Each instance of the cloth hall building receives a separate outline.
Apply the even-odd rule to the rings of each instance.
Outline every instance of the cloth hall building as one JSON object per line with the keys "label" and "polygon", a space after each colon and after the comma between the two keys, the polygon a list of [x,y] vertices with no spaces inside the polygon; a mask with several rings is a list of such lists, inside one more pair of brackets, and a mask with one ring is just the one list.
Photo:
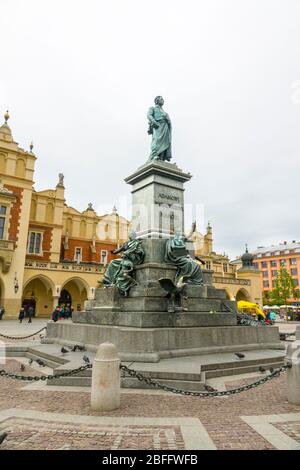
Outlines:
{"label": "cloth hall building", "polygon": [[85,300],[92,297],[107,263],[114,257],[110,252],[128,238],[129,222],[118,214],[115,208],[111,214],[98,216],[90,203],[85,211],[80,212],[66,204],[64,196],[65,189],[63,174],[59,175],[58,183],[55,188],[36,192],[33,186],[34,169],[36,158],[32,145],[29,151],[23,150],[14,140],[8,122],[9,116],[6,112],[4,124],[0,128],[0,306],[5,306],[5,318],[18,316],[21,305],[32,305],[36,316],[49,318],[55,306],[59,303],[70,303],[74,309],[82,309]]}

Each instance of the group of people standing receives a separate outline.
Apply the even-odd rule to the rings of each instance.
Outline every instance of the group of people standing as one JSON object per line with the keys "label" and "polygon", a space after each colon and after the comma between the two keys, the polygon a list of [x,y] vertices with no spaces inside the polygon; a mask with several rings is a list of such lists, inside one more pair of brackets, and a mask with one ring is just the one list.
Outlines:
{"label": "group of people standing", "polygon": [[[75,309],[70,305],[66,304],[60,304],[62,305],[57,305],[53,312],[51,316],[52,320],[56,321],[62,319],[67,319],[72,317],[72,313]],[[32,305],[26,305],[21,307],[18,317],[19,323],[23,323],[23,320],[28,319],[28,323],[32,323],[32,320],[34,316],[34,309]],[[5,313],[5,310],[3,306],[0,306],[0,319],[1,321]],[[78,304],[77,308],[78,312],[81,308]]]}
{"label": "group of people standing", "polygon": [[73,307],[69,305],[65,305],[64,304],[60,305],[57,305],[53,312],[52,313],[52,320],[55,322],[62,319],[67,319],[72,317]]}
{"label": "group of people standing", "polygon": [[20,323],[22,323],[24,319],[28,319],[28,323],[32,323],[32,319],[34,315],[34,309],[32,305],[23,307],[21,307],[18,318]]}

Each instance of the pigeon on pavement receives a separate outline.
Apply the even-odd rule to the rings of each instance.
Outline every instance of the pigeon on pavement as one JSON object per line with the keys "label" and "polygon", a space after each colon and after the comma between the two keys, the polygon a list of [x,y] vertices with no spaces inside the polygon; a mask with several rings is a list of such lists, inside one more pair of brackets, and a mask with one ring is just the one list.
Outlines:
{"label": "pigeon on pavement", "polygon": [[236,356],[240,359],[246,358],[245,357],[245,355],[239,352],[235,353]]}
{"label": "pigeon on pavement", "polygon": [[65,348],[63,346],[61,349],[61,353],[63,353],[64,354],[69,352],[70,351]]}
{"label": "pigeon on pavement", "polygon": [[72,352],[76,352],[77,350],[82,351],[86,351],[86,350],[85,346],[81,346],[76,344],[72,349]]}
{"label": "pigeon on pavement", "polygon": [[261,366],[260,365],[259,370],[262,374],[263,373],[267,371]]}
{"label": "pigeon on pavement", "polygon": [[5,432],[3,433],[1,433],[0,436],[0,446],[6,438],[7,437],[7,433]]}
{"label": "pigeon on pavement", "polygon": [[38,360],[36,361],[39,365],[40,366],[45,367],[45,363],[40,359],[36,359]]}
{"label": "pigeon on pavement", "polygon": [[87,364],[91,363],[90,362],[89,358],[85,355],[83,357],[83,361]]}
{"label": "pigeon on pavement", "polygon": [[23,364],[20,365],[20,369],[23,373],[25,370],[25,365]]}
{"label": "pigeon on pavement", "polygon": [[215,392],[218,391],[214,388],[208,385],[205,385],[205,390],[209,392]]}
{"label": "pigeon on pavement", "polygon": [[29,365],[32,365],[33,361],[32,357],[30,360],[29,358]]}

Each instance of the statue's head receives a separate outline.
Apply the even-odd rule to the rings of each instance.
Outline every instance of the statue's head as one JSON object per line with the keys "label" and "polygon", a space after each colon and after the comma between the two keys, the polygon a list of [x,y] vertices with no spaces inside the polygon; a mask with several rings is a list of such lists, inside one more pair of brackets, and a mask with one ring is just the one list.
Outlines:
{"label": "statue's head", "polygon": [[181,241],[182,237],[182,233],[178,231],[175,231],[174,236],[175,239],[179,240],[180,239]]}
{"label": "statue's head", "polygon": [[157,105],[163,106],[164,102],[164,100],[162,96],[156,96],[154,100],[154,103]]}
{"label": "statue's head", "polygon": [[132,240],[136,239],[136,232],[133,230],[131,230],[129,234],[129,239]]}
{"label": "statue's head", "polygon": [[173,241],[176,246],[183,246],[185,245],[183,237],[181,233],[177,231],[178,232],[175,232],[173,237]]}

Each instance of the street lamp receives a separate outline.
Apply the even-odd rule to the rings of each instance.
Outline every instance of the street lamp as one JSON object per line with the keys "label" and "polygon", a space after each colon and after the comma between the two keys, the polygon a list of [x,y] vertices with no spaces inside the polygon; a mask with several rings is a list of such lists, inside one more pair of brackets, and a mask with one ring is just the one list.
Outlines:
{"label": "street lamp", "polygon": [[15,273],[14,284],[14,290],[16,294],[17,294],[17,293],[19,289],[19,285],[17,277],[17,273]]}

